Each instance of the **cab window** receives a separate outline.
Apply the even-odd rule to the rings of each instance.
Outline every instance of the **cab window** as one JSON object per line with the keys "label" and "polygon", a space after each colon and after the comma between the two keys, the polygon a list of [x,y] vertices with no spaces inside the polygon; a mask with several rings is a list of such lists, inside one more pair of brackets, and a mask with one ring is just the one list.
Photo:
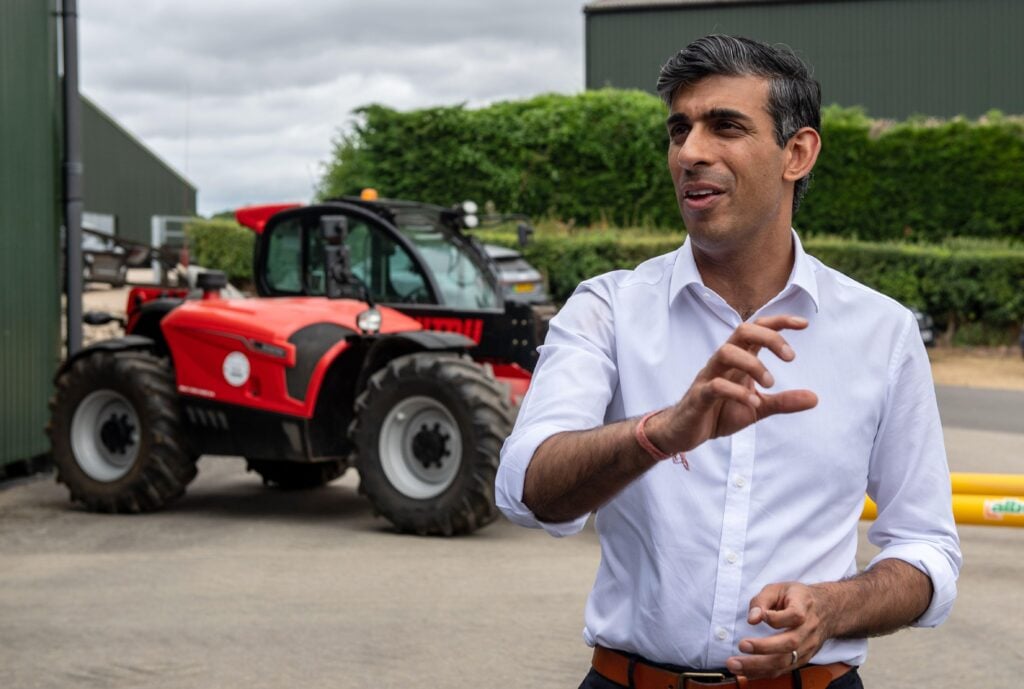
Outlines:
{"label": "cab window", "polygon": [[[350,217],[348,231],[349,262],[353,275],[365,284],[374,300],[385,303],[429,303],[433,301],[428,282],[415,261],[405,248],[387,236],[383,231],[361,219]],[[324,244],[317,225],[307,229],[307,247],[308,263],[306,285],[306,293],[312,295],[323,295],[326,291]]]}
{"label": "cab window", "polygon": [[272,226],[267,248],[266,267],[266,280],[269,287],[276,292],[299,294],[303,293],[302,284],[302,227],[299,218],[292,218]]}
{"label": "cab window", "polygon": [[493,281],[482,264],[473,258],[469,249],[454,237],[433,223],[401,217],[398,227],[416,246],[432,273],[440,290],[443,304],[456,309],[474,309],[497,308],[501,306],[501,298]]}

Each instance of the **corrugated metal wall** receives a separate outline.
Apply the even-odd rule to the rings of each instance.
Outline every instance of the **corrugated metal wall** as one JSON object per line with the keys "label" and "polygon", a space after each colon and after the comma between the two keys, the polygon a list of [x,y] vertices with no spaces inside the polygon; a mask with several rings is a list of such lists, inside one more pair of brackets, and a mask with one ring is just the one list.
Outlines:
{"label": "corrugated metal wall", "polygon": [[48,417],[47,403],[58,358],[60,333],[59,226],[59,163],[58,108],[55,57],[55,21],[53,0],[3,0],[0,4],[0,471],[11,462],[28,459],[49,450],[44,428]]}
{"label": "corrugated metal wall", "polygon": [[186,181],[89,100],[82,97],[82,127],[84,175],[84,205],[87,212],[116,216],[116,235],[127,239],[149,243],[151,215],[193,216],[196,208],[196,190]]}
{"label": "corrugated metal wall", "polygon": [[789,44],[813,67],[823,89],[823,102],[865,106],[870,116],[901,119],[916,113],[947,117],[964,114],[973,118],[995,108],[1008,113],[1024,113],[1024,41],[1020,36],[1024,23],[1024,3],[1019,0],[824,0],[817,2],[779,3],[587,13],[586,20],[586,88],[606,87],[637,88],[653,92],[659,68],[674,53],[694,39],[709,33],[724,33]]}

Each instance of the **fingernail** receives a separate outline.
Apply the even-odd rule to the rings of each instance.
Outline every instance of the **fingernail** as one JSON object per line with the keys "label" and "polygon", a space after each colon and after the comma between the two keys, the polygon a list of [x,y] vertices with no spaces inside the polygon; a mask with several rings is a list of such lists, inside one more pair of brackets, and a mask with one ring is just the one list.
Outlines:
{"label": "fingernail", "polygon": [[759,607],[755,607],[750,610],[748,617],[748,622],[753,623],[761,617],[762,611]]}
{"label": "fingernail", "polygon": [[729,660],[726,664],[727,669],[734,674],[739,674],[742,670],[742,665],[739,661],[735,660]]}
{"label": "fingernail", "polygon": [[795,357],[795,353],[791,347],[787,344],[784,344],[781,349],[784,358],[789,359]]}
{"label": "fingernail", "polygon": [[756,395],[752,393],[749,397],[751,405],[756,408],[760,406],[762,400]]}
{"label": "fingernail", "polygon": [[753,650],[753,646],[751,642],[747,641],[742,641],[739,645],[739,650],[744,653],[751,653]]}
{"label": "fingernail", "polygon": [[770,372],[766,371],[763,377],[762,383],[763,387],[769,388],[774,385],[774,378]]}
{"label": "fingernail", "polygon": [[792,318],[794,321],[800,324],[807,324],[808,320],[807,319],[802,317],[797,316]]}

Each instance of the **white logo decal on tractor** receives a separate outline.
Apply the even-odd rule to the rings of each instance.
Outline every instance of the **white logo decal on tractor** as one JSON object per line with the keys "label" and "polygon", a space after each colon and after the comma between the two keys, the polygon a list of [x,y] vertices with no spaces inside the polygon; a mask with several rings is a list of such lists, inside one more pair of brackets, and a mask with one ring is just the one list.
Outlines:
{"label": "white logo decal on tractor", "polygon": [[224,378],[229,384],[235,387],[239,387],[245,384],[248,380],[250,376],[250,363],[247,357],[241,352],[236,351],[228,354],[224,360],[222,369]]}

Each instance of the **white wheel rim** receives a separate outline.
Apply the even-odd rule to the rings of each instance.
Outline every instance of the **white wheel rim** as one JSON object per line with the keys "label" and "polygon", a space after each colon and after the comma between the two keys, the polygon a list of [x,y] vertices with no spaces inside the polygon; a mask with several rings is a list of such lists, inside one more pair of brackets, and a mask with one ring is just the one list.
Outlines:
{"label": "white wheel rim", "polygon": [[458,424],[446,407],[436,399],[424,396],[413,396],[403,400],[390,410],[381,427],[378,447],[381,464],[386,477],[394,488],[407,497],[415,499],[429,499],[441,494],[453,483],[462,461],[462,437]]}
{"label": "white wheel rim", "polygon": [[89,477],[102,482],[112,482],[124,476],[136,461],[139,445],[139,420],[134,408],[124,396],[112,390],[105,389],[93,392],[84,398],[74,412],[71,427],[71,443],[73,456],[78,465]]}

